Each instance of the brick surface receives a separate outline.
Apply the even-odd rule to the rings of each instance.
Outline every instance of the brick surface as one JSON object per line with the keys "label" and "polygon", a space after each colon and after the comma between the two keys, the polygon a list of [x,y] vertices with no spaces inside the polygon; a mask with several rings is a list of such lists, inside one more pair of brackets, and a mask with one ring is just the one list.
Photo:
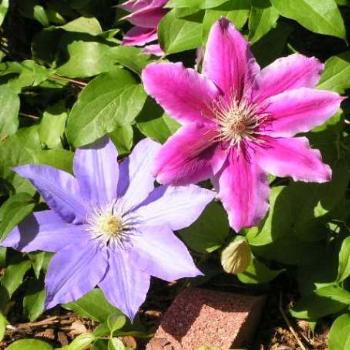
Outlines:
{"label": "brick surface", "polygon": [[159,327],[155,334],[154,338],[148,343],[146,350],[194,350],[203,345],[228,349],[232,347],[244,347],[249,345],[253,338],[255,330],[260,318],[265,301],[265,296],[253,296],[237,294],[193,288],[181,292],[165,314]]}

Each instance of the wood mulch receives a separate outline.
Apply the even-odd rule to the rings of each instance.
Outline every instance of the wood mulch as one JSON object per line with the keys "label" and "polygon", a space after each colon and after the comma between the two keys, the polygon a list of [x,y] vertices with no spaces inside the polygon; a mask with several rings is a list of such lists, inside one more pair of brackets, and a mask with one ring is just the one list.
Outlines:
{"label": "wood mulch", "polygon": [[[295,302],[295,294],[281,290],[275,289],[273,285],[269,292],[264,313],[255,337],[251,350],[313,350],[327,350],[327,337],[329,329],[329,323],[325,321],[320,323],[313,334],[307,322],[292,319],[288,314],[288,310]],[[37,322],[15,322],[10,318],[11,325],[7,327],[5,339],[0,343],[0,350],[5,350],[8,345],[16,340],[26,338],[35,338],[44,340],[57,347],[66,345],[73,339],[80,334],[93,331],[97,324],[93,321],[79,317],[71,312],[58,307],[44,314]],[[180,288],[177,284],[168,284],[158,280],[154,281],[146,302],[140,311],[139,318],[141,323],[149,329],[151,335],[159,324],[163,313],[171,303]],[[147,340],[126,337],[124,340],[127,345],[137,349],[144,349]],[[225,289],[235,291],[234,287]]]}

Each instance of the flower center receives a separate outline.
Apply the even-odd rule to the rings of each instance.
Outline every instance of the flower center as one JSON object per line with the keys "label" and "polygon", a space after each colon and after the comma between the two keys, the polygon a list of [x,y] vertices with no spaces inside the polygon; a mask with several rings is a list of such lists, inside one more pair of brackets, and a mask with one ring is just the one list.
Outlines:
{"label": "flower center", "polygon": [[257,107],[244,101],[238,101],[234,100],[230,105],[223,101],[219,101],[214,108],[214,112],[216,116],[219,129],[219,140],[222,142],[228,142],[231,146],[240,144],[242,140],[247,138],[251,140],[256,138],[257,130],[262,121],[265,119],[266,115],[257,112]]}
{"label": "flower center", "polygon": [[124,245],[124,243],[128,241],[128,237],[133,231],[134,222],[128,213],[125,214],[117,204],[118,203],[113,203],[106,206],[94,208],[87,218],[87,230],[91,235],[92,239],[96,239],[104,245]]}
{"label": "flower center", "polygon": [[122,233],[123,229],[123,225],[122,220],[121,218],[113,215],[107,215],[101,215],[98,219],[96,225],[97,223],[97,229],[101,232],[108,236],[118,236]]}

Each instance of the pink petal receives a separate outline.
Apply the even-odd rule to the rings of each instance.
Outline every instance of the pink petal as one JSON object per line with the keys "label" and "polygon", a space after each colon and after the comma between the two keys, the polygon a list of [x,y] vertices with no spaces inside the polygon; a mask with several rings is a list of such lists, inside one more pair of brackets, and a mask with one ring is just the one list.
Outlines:
{"label": "pink petal", "polygon": [[268,202],[269,188],[266,176],[256,162],[255,156],[250,152],[237,152],[237,150],[232,150],[224,165],[222,170],[213,180],[217,185],[219,193],[219,197],[222,201],[225,208],[228,213],[230,225],[236,232],[240,231],[243,227],[250,227],[258,224],[260,220],[264,217],[268,209]]}
{"label": "pink petal", "polygon": [[143,50],[144,53],[147,54],[157,56],[164,56],[165,54],[163,50],[161,48],[159,44],[154,44],[152,45],[147,45]]}
{"label": "pink petal", "polygon": [[148,6],[154,1],[152,0],[129,0],[119,5],[119,7],[127,11],[131,12],[139,10]]}
{"label": "pink petal", "polygon": [[181,122],[205,121],[212,118],[211,103],[218,96],[219,92],[215,84],[192,69],[187,69],[180,63],[151,63],[143,71],[142,78],[146,92],[154,98],[165,110],[170,115]]}
{"label": "pink petal", "polygon": [[136,26],[131,29],[124,35],[123,40],[123,45],[130,46],[142,46],[147,43],[153,41],[157,39],[157,30],[152,28],[151,29],[147,28],[138,27]]}
{"label": "pink petal", "polygon": [[293,136],[298,133],[302,132],[306,132],[323,123],[328,119],[335,114],[343,99],[337,93],[306,88],[293,89],[271,97],[265,100],[267,107],[265,112],[271,114],[272,120],[268,120],[265,126],[267,133],[276,136],[284,137]]}
{"label": "pink petal", "polygon": [[202,181],[209,178],[213,175],[214,166],[218,169],[221,158],[221,166],[224,161],[224,155],[219,152],[218,147],[213,141],[216,135],[216,131],[207,125],[202,125],[192,124],[178,130],[164,145],[156,157],[154,171],[157,177],[158,182],[164,184],[168,184],[185,185]]}
{"label": "pink petal", "polygon": [[156,28],[163,17],[166,14],[167,10],[162,8],[154,8],[150,7],[148,8],[139,10],[130,14],[130,15],[123,17],[125,18],[122,18],[127,20],[132,24],[136,26],[147,28]]}
{"label": "pink petal", "polygon": [[303,87],[309,87],[311,88],[315,87],[319,80],[324,66],[319,60],[314,57],[308,57],[298,54],[294,54],[287,57],[283,57],[278,59],[268,66],[261,70],[261,71],[257,78],[257,90],[255,91],[254,98],[255,102],[259,102],[269,97],[283,92],[287,90]]}
{"label": "pink petal", "polygon": [[254,76],[258,73],[260,69],[255,60],[252,54],[248,43],[238,30],[225,18],[221,18],[212,28],[209,35],[203,65],[204,74],[216,83],[229,98],[235,97],[240,99],[245,91],[250,88],[254,80]]}
{"label": "pink petal", "polygon": [[322,162],[321,155],[319,150],[311,149],[307,138],[303,137],[296,138],[266,138],[264,145],[257,148],[257,160],[262,169],[276,176],[282,177],[291,176],[295,181],[314,182],[322,183],[325,182],[330,181],[332,172],[330,167]]}
{"label": "pink petal", "polygon": [[131,12],[146,8],[147,7],[153,7],[151,8],[158,7],[162,7],[169,1],[167,0],[129,0],[119,5],[119,7],[127,11]]}

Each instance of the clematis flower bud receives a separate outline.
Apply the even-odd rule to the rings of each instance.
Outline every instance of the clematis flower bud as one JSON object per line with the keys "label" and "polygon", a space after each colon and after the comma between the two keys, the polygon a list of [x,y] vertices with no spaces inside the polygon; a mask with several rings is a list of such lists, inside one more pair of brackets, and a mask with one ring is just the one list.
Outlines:
{"label": "clematis flower bud", "polygon": [[251,259],[251,252],[250,247],[246,240],[242,237],[238,236],[222,251],[221,258],[221,263],[224,270],[228,273],[232,274],[236,274],[244,272],[250,263]]}

